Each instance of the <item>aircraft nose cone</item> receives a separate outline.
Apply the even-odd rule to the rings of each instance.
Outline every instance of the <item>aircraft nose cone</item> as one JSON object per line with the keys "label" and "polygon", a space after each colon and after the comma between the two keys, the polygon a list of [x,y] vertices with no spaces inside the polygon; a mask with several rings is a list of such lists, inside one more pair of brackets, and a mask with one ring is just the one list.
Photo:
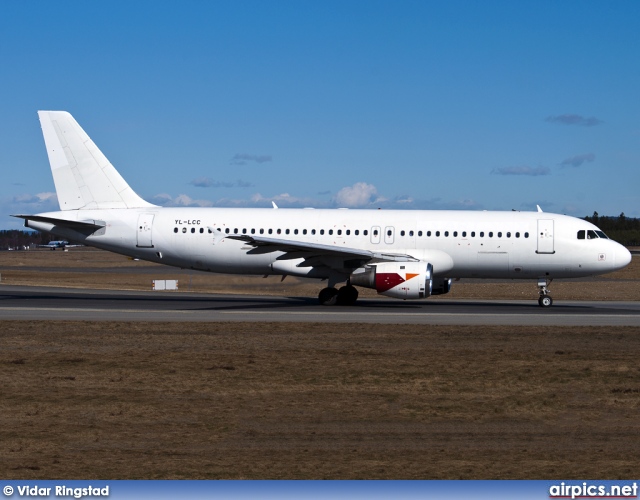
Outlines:
{"label": "aircraft nose cone", "polygon": [[627,266],[631,261],[632,255],[628,249],[622,245],[618,245],[615,254],[615,264],[617,269],[621,269]]}

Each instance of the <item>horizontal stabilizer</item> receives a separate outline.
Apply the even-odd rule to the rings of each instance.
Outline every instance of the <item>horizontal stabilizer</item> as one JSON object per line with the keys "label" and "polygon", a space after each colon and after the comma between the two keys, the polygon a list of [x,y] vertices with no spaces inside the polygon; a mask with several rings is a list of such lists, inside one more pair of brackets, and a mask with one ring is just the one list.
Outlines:
{"label": "horizontal stabilizer", "polygon": [[85,220],[81,221],[71,220],[35,215],[12,215],[12,217],[22,218],[26,221],[32,220],[30,221],[49,223],[57,226],[66,227],[72,229],[98,229],[106,226],[106,222],[97,220]]}

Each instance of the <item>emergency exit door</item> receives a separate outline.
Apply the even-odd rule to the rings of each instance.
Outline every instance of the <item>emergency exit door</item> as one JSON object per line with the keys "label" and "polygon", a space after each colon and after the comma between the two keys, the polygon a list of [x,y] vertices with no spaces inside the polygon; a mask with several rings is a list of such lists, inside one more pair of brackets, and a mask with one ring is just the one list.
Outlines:
{"label": "emergency exit door", "polygon": [[148,248],[153,247],[152,236],[152,228],[153,224],[154,214],[147,213],[139,214],[137,229],[137,247]]}
{"label": "emergency exit door", "polygon": [[538,220],[537,243],[537,254],[551,254],[555,253],[554,248],[554,220]]}

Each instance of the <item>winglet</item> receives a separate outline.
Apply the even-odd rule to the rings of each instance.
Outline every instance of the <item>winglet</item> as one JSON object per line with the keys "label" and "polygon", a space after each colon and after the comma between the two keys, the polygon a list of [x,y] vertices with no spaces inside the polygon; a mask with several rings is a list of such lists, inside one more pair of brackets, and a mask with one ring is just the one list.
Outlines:
{"label": "winglet", "polygon": [[539,205],[536,205],[537,209],[538,212],[540,213],[544,212],[543,211]]}
{"label": "winglet", "polygon": [[279,208],[273,200],[272,203],[274,209],[278,209]]}

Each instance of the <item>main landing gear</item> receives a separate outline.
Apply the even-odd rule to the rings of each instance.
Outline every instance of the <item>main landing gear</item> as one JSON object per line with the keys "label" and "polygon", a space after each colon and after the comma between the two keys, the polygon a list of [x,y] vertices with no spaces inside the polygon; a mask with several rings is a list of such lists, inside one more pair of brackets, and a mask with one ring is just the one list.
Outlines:
{"label": "main landing gear", "polygon": [[339,290],[333,287],[328,287],[321,290],[318,297],[320,304],[329,306],[332,305],[354,305],[358,297],[358,291],[354,286],[347,284],[339,289]]}
{"label": "main landing gear", "polygon": [[553,300],[550,294],[550,290],[547,288],[551,281],[551,280],[547,282],[546,278],[538,280],[539,295],[538,303],[540,307],[546,308],[552,306]]}

